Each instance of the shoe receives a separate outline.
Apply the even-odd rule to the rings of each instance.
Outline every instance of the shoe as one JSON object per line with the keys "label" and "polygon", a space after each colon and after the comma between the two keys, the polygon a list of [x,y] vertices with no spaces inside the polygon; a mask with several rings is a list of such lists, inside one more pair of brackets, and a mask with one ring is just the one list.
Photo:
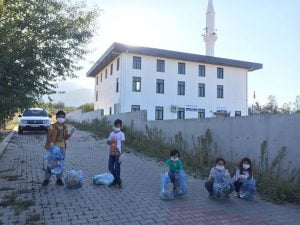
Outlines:
{"label": "shoe", "polygon": [[59,186],[64,186],[64,184],[62,180],[61,179],[57,179],[56,184]]}
{"label": "shoe", "polygon": [[234,197],[240,198],[238,197],[240,197],[239,192],[235,192]]}
{"label": "shoe", "polygon": [[45,187],[49,184],[49,180],[45,179],[42,184],[43,187]]}
{"label": "shoe", "polygon": [[117,183],[114,179],[112,183],[108,185],[110,187],[115,186]]}
{"label": "shoe", "polygon": [[121,178],[118,183],[120,189],[121,187],[122,189],[122,183]]}

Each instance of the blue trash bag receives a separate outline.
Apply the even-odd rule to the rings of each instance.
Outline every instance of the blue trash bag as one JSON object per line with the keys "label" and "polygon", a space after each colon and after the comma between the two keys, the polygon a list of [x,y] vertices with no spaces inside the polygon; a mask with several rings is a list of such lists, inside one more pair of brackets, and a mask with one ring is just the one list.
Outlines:
{"label": "blue trash bag", "polygon": [[256,181],[252,179],[248,179],[244,180],[241,186],[240,191],[240,198],[244,199],[245,200],[249,200],[249,201],[253,200],[254,197],[256,192]]}
{"label": "blue trash bag", "polygon": [[114,178],[112,174],[110,173],[105,173],[97,175],[93,178],[93,183],[96,185],[109,185],[113,182]]}
{"label": "blue trash bag", "polygon": [[63,172],[64,162],[64,158],[60,151],[60,148],[57,146],[52,146],[45,155],[44,158],[44,171],[46,171],[52,174],[56,174],[54,175],[60,174]]}
{"label": "blue trash bag", "polygon": [[69,188],[73,189],[82,187],[83,180],[84,176],[84,173],[80,170],[70,170],[68,171],[67,171],[65,179],[66,187]]}
{"label": "blue trash bag", "polygon": [[179,171],[175,173],[175,190],[176,194],[177,194],[181,196],[185,195],[187,192],[187,188],[185,174],[183,170],[179,170]]}
{"label": "blue trash bag", "polygon": [[174,199],[174,187],[172,183],[168,174],[169,173],[166,173],[161,176],[161,185],[160,198],[164,200],[170,200]]}
{"label": "blue trash bag", "polygon": [[217,199],[227,198],[229,196],[231,187],[231,180],[230,176],[225,176],[222,180],[221,182],[214,182],[213,185],[212,197],[216,198]]}

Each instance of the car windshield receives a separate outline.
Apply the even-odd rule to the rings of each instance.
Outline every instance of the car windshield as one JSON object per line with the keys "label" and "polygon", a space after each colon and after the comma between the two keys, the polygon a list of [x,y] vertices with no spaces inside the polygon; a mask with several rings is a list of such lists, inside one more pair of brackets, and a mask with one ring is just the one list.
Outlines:
{"label": "car windshield", "polygon": [[28,116],[26,117],[30,116],[45,117],[47,117],[48,116],[46,112],[47,111],[41,110],[26,110],[23,114],[23,116]]}

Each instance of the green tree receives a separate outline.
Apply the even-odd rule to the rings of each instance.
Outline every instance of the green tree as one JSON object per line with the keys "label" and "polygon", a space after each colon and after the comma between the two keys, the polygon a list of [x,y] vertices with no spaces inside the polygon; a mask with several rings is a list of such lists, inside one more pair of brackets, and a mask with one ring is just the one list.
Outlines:
{"label": "green tree", "polygon": [[76,2],[69,0],[0,0],[0,110],[0,123],[18,110],[34,105],[44,95],[51,94],[56,87],[55,83],[68,78],[72,78],[76,77],[75,72],[80,69],[79,63],[88,52],[87,45],[95,32],[96,28],[95,24],[98,13],[97,8],[89,9],[84,2]]}
{"label": "green tree", "polygon": [[298,94],[295,99],[294,106],[294,110],[296,113],[300,113],[300,97]]}
{"label": "green tree", "polygon": [[85,104],[80,106],[79,109],[82,109],[83,112],[87,112],[94,111],[94,104],[92,103],[87,103]]}
{"label": "green tree", "polygon": [[261,113],[266,114],[275,114],[279,113],[278,104],[276,99],[274,95],[270,95],[268,98],[268,102],[262,107]]}
{"label": "green tree", "polygon": [[288,114],[293,112],[292,107],[292,103],[290,102],[286,103],[284,103],[281,108],[280,111],[281,113]]}

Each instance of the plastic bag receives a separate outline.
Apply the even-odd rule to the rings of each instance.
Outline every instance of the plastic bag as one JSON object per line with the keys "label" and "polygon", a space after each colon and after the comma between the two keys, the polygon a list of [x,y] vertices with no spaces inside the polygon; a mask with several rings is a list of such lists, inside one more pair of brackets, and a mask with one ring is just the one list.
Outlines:
{"label": "plastic bag", "polygon": [[93,183],[96,185],[109,185],[113,182],[114,178],[112,174],[110,173],[105,173],[97,175],[93,178]]}
{"label": "plastic bag", "polygon": [[231,187],[231,180],[230,176],[225,175],[222,181],[223,182],[215,182],[213,183],[213,187],[212,196],[215,198],[225,198],[229,196]]}
{"label": "plastic bag", "polygon": [[240,198],[247,200],[253,200],[254,197],[256,192],[256,181],[252,179],[248,179],[244,181],[243,182],[240,189]]}
{"label": "plastic bag", "polygon": [[68,171],[67,171],[65,179],[66,187],[69,188],[78,188],[82,187],[83,180],[84,176],[84,173],[80,170],[70,170]]}
{"label": "plastic bag", "polygon": [[183,170],[179,170],[179,171],[175,173],[175,190],[177,194],[182,196],[186,194],[187,192],[187,187],[186,182],[185,175]]}
{"label": "plastic bag", "polygon": [[164,200],[170,200],[174,199],[174,188],[173,184],[172,184],[169,176],[168,173],[166,173],[161,176],[161,185],[160,198]]}
{"label": "plastic bag", "polygon": [[43,170],[56,175],[59,174],[61,174],[63,172],[64,162],[64,158],[60,151],[60,149],[58,146],[54,146],[49,149],[49,151],[45,154],[44,159],[44,166],[43,164],[44,169]]}

